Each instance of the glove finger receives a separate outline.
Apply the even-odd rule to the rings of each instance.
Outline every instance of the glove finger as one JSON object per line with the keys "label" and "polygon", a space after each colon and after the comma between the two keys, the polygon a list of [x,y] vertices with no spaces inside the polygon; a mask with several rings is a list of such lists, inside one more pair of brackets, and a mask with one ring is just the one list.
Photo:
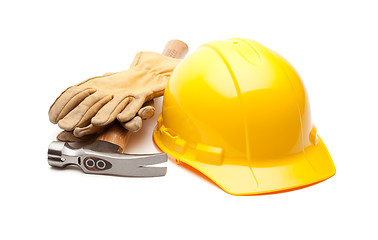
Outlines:
{"label": "glove finger", "polygon": [[96,92],[85,99],[75,108],[70,112],[62,119],[58,123],[59,127],[67,131],[72,131],[75,127],[79,126],[95,115],[99,110],[103,106],[112,99],[112,95],[108,95],[104,94],[106,93]]}
{"label": "glove finger", "polygon": [[102,131],[106,126],[95,126],[92,124],[90,124],[84,127],[78,127],[74,129],[73,133],[75,137],[80,138],[86,137],[87,135],[91,135],[96,134],[96,135]]}
{"label": "glove finger", "polygon": [[124,108],[122,112],[118,114],[117,118],[122,124],[122,122],[126,122],[135,117],[139,110],[143,105],[145,102],[145,97],[140,97],[142,98],[137,98],[135,99]]}
{"label": "glove finger", "polygon": [[147,102],[146,102],[138,112],[138,116],[139,116],[144,120],[148,119],[152,117],[154,117],[153,116],[155,112],[154,102],[155,101],[151,100]]}
{"label": "glove finger", "polygon": [[77,142],[88,141],[95,137],[94,135],[89,135],[82,137],[79,138],[79,137],[74,136],[73,132],[66,131],[62,131],[57,137],[57,140],[65,142]]}
{"label": "glove finger", "polygon": [[132,97],[124,96],[116,96],[98,111],[96,115],[92,118],[91,123],[96,126],[104,126],[114,121],[119,113],[125,108],[130,101]]}
{"label": "glove finger", "polygon": [[58,98],[50,108],[49,113],[49,118],[51,122],[55,124],[64,117],[83,100],[90,95],[96,92],[96,90],[94,89],[84,89],[77,87],[71,87],[61,94]]}
{"label": "glove finger", "polygon": [[125,123],[121,123],[122,126],[128,130],[132,132],[136,132],[140,130],[142,126],[142,118],[139,116],[134,117],[132,120],[131,120]]}
{"label": "glove finger", "polygon": [[82,119],[76,126],[76,127],[80,127],[89,125],[91,123],[91,119],[97,114],[100,109],[110,101],[112,100],[113,96],[109,95],[99,101],[89,109]]}
{"label": "glove finger", "polygon": [[142,107],[138,112],[138,116],[136,116],[128,122],[122,123],[120,124],[128,130],[132,132],[136,132],[139,131],[142,127],[142,120],[148,119],[152,117],[154,115],[155,109],[153,105],[154,105],[154,100],[150,100],[150,101],[144,103]]}

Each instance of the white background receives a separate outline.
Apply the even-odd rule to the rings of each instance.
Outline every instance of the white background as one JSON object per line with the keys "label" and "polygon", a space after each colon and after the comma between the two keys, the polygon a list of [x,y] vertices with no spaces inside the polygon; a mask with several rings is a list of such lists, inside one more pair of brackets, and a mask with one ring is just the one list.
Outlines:
{"label": "white background", "polygon": [[[0,189],[0,239],[378,239],[377,227],[378,203],[377,191],[378,159],[377,155],[378,137],[377,95],[378,43],[377,29],[378,19],[376,1],[243,1],[77,1],[0,1],[0,33],[1,123],[2,127]],[[177,38],[187,42],[192,53],[199,45],[209,41],[227,39],[232,37],[251,38],[278,52],[292,63],[301,75],[309,94],[313,119],[332,156],[337,169],[336,175],[329,180],[308,188],[282,194],[242,197],[228,195],[213,184],[172,162],[168,163],[168,174],[164,177],[143,179],[88,175],[74,168],[56,170],[47,165],[47,147],[59,132],[59,128],[48,121],[48,109],[57,96],[67,87],[93,76],[126,69],[137,51],[146,50],[160,52],[168,40]],[[144,130],[132,136],[127,150],[138,153],[157,152],[152,142],[152,132],[157,118],[145,122]]]}

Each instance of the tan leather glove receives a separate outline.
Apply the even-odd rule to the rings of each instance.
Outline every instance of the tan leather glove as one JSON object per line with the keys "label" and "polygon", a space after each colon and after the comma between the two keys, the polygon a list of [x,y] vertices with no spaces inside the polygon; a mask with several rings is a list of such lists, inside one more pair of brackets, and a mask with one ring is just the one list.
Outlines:
{"label": "tan leather glove", "polygon": [[75,137],[80,137],[97,132],[117,118],[124,126],[131,125],[128,121],[134,118],[145,102],[147,102],[156,97],[163,95],[167,82],[175,67],[181,61],[178,59],[170,58],[157,53],[149,52],[140,52],[136,56],[129,70],[89,79],[78,85],[69,88],[60,95],[51,107],[49,113],[49,118],[52,123],[58,123],[59,127],[67,131],[74,131]]}
{"label": "tan leather glove", "polygon": [[[73,131],[63,131],[57,136],[57,140],[65,142],[75,142],[90,141],[95,139],[107,126],[96,127],[91,124],[89,126],[82,128],[76,128],[75,131],[80,131],[79,137],[75,136]],[[140,130],[142,126],[142,121],[153,117],[154,113],[155,113],[154,100],[145,103],[142,108],[138,111],[137,115],[131,120],[122,125],[127,129],[132,132],[136,132]]]}

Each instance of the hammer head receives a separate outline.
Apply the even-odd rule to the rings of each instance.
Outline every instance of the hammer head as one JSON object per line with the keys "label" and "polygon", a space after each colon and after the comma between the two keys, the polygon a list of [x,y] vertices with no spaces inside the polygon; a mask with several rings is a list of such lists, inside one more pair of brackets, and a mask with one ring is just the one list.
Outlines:
{"label": "hammer head", "polygon": [[51,166],[63,168],[68,165],[77,165],[86,173],[111,175],[140,177],[149,177],[164,176],[168,168],[164,167],[154,167],[148,165],[152,165],[167,162],[167,153],[151,154],[123,154],[118,152],[119,147],[108,142],[102,141],[96,141],[92,144],[81,147],[74,147],[64,142],[54,141],[49,145],[48,152],[48,162]]}

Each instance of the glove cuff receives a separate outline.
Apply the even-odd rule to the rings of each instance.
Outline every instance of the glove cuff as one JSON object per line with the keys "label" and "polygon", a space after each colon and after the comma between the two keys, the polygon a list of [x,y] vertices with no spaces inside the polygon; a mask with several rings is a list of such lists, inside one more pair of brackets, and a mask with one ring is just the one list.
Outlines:
{"label": "glove cuff", "polygon": [[176,59],[169,57],[163,55],[158,53],[152,52],[139,52],[135,57],[130,67],[131,68],[139,68],[153,72],[160,75],[166,76],[170,76],[178,63],[182,60],[180,59]]}

